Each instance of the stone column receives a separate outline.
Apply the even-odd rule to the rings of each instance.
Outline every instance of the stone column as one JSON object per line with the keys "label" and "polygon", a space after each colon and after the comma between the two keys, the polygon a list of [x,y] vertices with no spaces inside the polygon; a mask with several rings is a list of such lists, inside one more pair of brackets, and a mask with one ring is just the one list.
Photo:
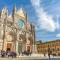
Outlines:
{"label": "stone column", "polygon": [[16,41],[16,52],[18,55],[18,41]]}
{"label": "stone column", "polygon": [[22,51],[23,53],[26,49],[25,43],[23,43],[22,46]]}
{"label": "stone column", "polygon": [[35,39],[33,35],[33,41],[32,47],[32,51],[33,55],[35,53],[37,53],[37,48],[36,47],[35,40],[34,39]]}
{"label": "stone column", "polygon": [[28,39],[28,33],[26,31],[26,52],[27,50],[27,45],[29,44]]}

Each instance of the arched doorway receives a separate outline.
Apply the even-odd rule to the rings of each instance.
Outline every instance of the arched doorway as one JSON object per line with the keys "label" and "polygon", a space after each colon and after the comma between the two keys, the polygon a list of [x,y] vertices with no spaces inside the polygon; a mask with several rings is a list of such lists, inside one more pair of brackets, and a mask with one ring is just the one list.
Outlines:
{"label": "arched doorway", "polygon": [[18,52],[24,52],[25,50],[25,36],[23,34],[19,34],[19,38],[18,45]]}
{"label": "arched doorway", "polygon": [[7,43],[7,51],[11,51],[12,45],[12,43]]}
{"label": "arched doorway", "polygon": [[30,46],[27,46],[27,52],[30,52]]}

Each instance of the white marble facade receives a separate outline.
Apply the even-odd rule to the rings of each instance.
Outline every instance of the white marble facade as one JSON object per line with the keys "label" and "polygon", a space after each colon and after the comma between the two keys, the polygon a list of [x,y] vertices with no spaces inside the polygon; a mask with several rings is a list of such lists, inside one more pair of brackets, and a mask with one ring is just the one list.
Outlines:
{"label": "white marble facade", "polygon": [[[14,51],[18,53],[18,52],[25,51],[29,50],[30,47],[30,52],[32,52],[34,42],[33,41],[35,40],[34,37],[36,35],[32,34],[32,30],[34,33],[34,31],[35,30],[31,29],[31,25],[28,21],[27,19],[27,15],[25,11],[21,8],[18,10],[17,11],[16,6],[14,6],[12,13],[13,14],[8,15],[8,9],[5,7],[3,8],[0,14],[0,50],[5,50],[6,52],[7,49],[11,49],[9,50]],[[30,37],[32,39],[27,39]],[[27,25],[27,23],[28,23],[28,24]],[[28,49],[28,47],[29,47],[29,48]]]}

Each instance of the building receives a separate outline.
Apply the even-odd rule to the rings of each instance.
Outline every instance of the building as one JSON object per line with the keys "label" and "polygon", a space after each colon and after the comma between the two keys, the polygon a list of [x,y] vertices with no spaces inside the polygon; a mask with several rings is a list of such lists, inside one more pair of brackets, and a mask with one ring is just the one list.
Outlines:
{"label": "building", "polygon": [[28,19],[27,14],[24,10],[25,9],[21,8],[18,10],[17,11],[16,6],[14,6],[13,10],[11,15],[8,15],[8,11],[7,7],[4,7],[0,13],[0,50],[5,50],[6,51],[7,50],[14,51],[18,53],[19,52],[25,52],[23,51],[33,52],[34,50],[34,48],[35,44],[34,46],[35,42],[35,26],[34,25],[29,23]]}
{"label": "building", "polygon": [[37,44],[37,50],[38,54],[46,54],[50,53],[52,55],[60,55],[60,40],[53,40],[55,41],[51,41],[43,43]]}

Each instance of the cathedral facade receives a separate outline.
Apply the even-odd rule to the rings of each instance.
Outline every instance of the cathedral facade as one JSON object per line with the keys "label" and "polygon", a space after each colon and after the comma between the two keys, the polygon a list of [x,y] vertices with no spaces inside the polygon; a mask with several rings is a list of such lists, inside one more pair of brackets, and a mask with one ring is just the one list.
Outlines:
{"label": "cathedral facade", "polygon": [[8,10],[5,6],[0,13],[0,50],[4,50],[4,51],[8,50],[13,51],[19,53],[17,52],[22,52],[26,51],[33,52],[34,51],[35,41],[35,26],[33,24],[29,23],[28,19],[27,14],[24,10],[25,9],[20,8],[18,11],[16,8],[16,6],[14,6],[13,10],[11,15],[8,15]]}

